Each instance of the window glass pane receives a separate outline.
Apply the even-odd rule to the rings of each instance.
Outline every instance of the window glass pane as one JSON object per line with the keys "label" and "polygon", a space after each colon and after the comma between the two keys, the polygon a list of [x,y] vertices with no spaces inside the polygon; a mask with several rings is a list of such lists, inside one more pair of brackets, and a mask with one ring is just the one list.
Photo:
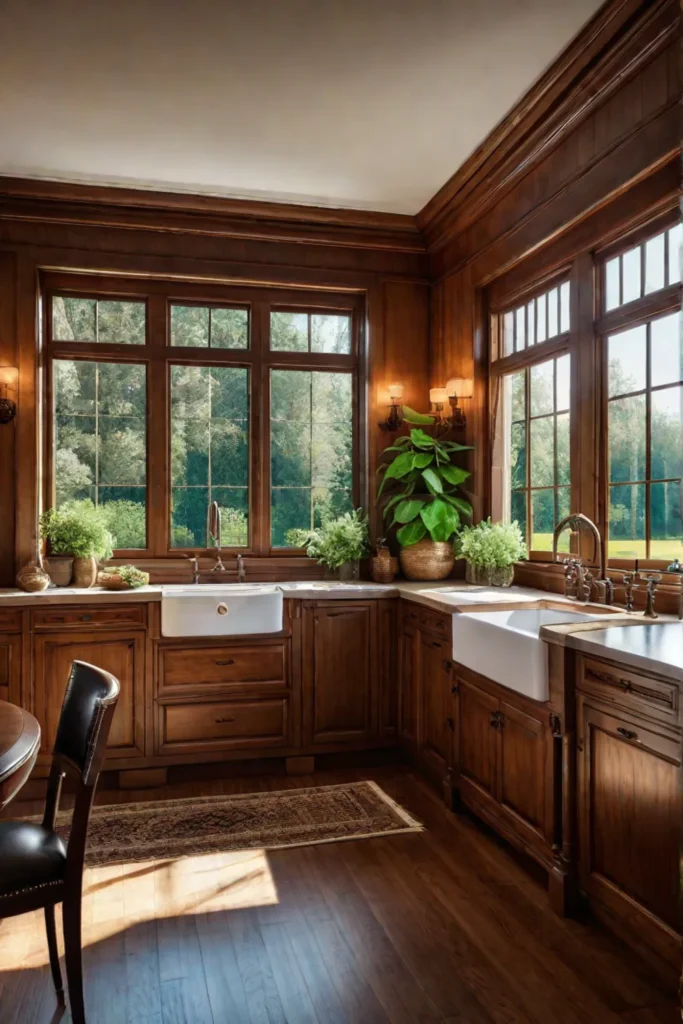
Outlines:
{"label": "window glass pane", "polygon": [[642,293],[641,286],[641,248],[638,246],[623,254],[622,259],[623,287],[622,304],[638,299]]}
{"label": "window glass pane", "polygon": [[146,371],[144,365],[107,363],[88,361],[55,360],[53,364],[54,408],[54,472],[56,505],[60,506],[69,501],[89,500],[105,509],[107,524],[113,535],[116,548],[146,548]]}
{"label": "window glass pane", "polygon": [[274,547],[291,546],[287,535],[291,529],[308,529],[351,509],[353,504],[352,479],[353,432],[352,427],[352,375],[347,373],[329,373],[321,371],[271,370],[271,489],[272,543]]}
{"label": "window glass pane", "polygon": [[609,478],[611,482],[645,480],[646,398],[642,395],[634,397],[614,400],[609,403]]}
{"label": "window glass pane", "polygon": [[570,416],[568,412],[557,416],[556,424],[557,436],[557,484],[569,484],[571,472],[570,461]]}
{"label": "window glass pane", "polygon": [[249,345],[249,310],[236,308],[212,308],[210,314],[210,344],[212,348],[247,349]]}
{"label": "window glass pane", "polygon": [[609,541],[608,556],[612,558],[633,559],[646,557],[645,525],[645,484],[636,485],[611,486],[609,490]]}
{"label": "window glass pane", "polygon": [[531,407],[530,411],[531,417],[551,413],[554,409],[554,361],[550,360],[532,367],[531,366],[530,401]]}
{"label": "window glass pane", "polygon": [[548,310],[548,338],[550,339],[556,336],[559,332],[558,307],[558,289],[554,288],[547,294]]}
{"label": "window glass pane", "polygon": [[660,289],[665,286],[665,234],[661,233],[645,243],[645,294],[649,294]]}
{"label": "window glass pane", "polygon": [[525,394],[525,372],[524,371],[511,375],[511,417],[513,421],[520,420],[524,420],[525,416],[526,399]]}
{"label": "window glass pane", "polygon": [[171,305],[171,345],[187,347],[209,347],[209,311],[208,307],[194,306]]}
{"label": "window glass pane", "polygon": [[664,559],[671,562],[675,557],[683,561],[683,519],[680,481],[666,483],[652,483],[650,492],[651,514],[651,534],[650,557],[654,559]]}
{"label": "window glass pane", "polygon": [[292,312],[271,312],[270,319],[270,348],[274,351],[293,351],[304,352],[309,350],[308,329],[308,314]]}
{"label": "window glass pane", "polygon": [[516,320],[516,340],[515,345],[516,351],[524,350],[526,342],[525,319],[525,307],[522,306],[517,309],[515,314]]}
{"label": "window glass pane", "polygon": [[512,488],[520,488],[526,487],[527,482],[526,477],[526,461],[527,457],[526,434],[526,425],[523,423],[513,423],[511,430],[510,461],[511,484]]}
{"label": "window glass pane", "polygon": [[545,341],[547,338],[547,299],[545,293],[537,298],[536,302],[537,310],[537,324],[536,337],[538,343]]}
{"label": "window glass pane", "polygon": [[620,278],[620,260],[618,256],[607,262],[605,268],[605,307],[607,311],[617,308],[620,304],[619,286]]}
{"label": "window glass pane", "polygon": [[683,323],[679,313],[674,313],[651,322],[651,383],[653,387],[683,380]]}
{"label": "window glass pane", "polygon": [[523,535],[526,539],[527,529],[527,491],[513,491],[511,497],[511,508],[510,517],[512,522],[518,522]]}
{"label": "window glass pane", "polygon": [[646,350],[647,332],[645,324],[608,337],[609,383],[608,393],[610,397],[642,390],[646,387]]}
{"label": "window glass pane", "polygon": [[565,282],[561,285],[560,292],[560,333],[566,333],[570,328],[570,287],[569,282]]}
{"label": "window glass pane", "polygon": [[527,304],[527,341],[529,346],[534,345],[535,343],[535,304],[533,300]]}
{"label": "window glass pane", "polygon": [[531,545],[532,550],[541,551],[552,551],[552,538],[555,525],[555,499],[553,489],[531,491],[532,528]]}
{"label": "window glass pane", "polygon": [[98,342],[112,344],[145,344],[146,338],[146,304],[142,302],[100,300],[97,305],[97,314]]}
{"label": "window glass pane", "polygon": [[556,408],[558,412],[570,409],[571,367],[570,356],[566,355],[556,359]]}
{"label": "window glass pane", "polygon": [[[555,526],[563,519],[569,515],[571,510],[571,500],[570,487],[559,487],[556,493],[557,508]],[[558,552],[569,552],[570,542],[570,532],[566,529],[559,540],[558,547]]]}
{"label": "window glass pane", "polygon": [[503,354],[508,355],[514,353],[514,315],[512,311],[504,313],[503,322]]}
{"label": "window glass pane", "polygon": [[233,367],[171,366],[171,476],[172,486],[171,547],[207,547],[206,519],[208,502],[218,500],[222,514],[224,547],[243,547],[248,545],[249,417],[249,381],[247,369]]}
{"label": "window glass pane", "polygon": [[532,420],[530,424],[530,439],[531,443],[530,454],[530,486],[535,487],[553,486],[555,480],[555,461],[554,420],[553,416],[544,418]]}
{"label": "window glass pane", "polygon": [[96,301],[91,299],[85,299],[54,296],[52,302],[52,335],[55,340],[66,341],[86,341],[95,342],[97,333],[96,326]]}
{"label": "window glass pane", "polygon": [[311,319],[311,351],[315,353],[344,354],[351,354],[351,316],[312,314]]}
{"label": "window glass pane", "polygon": [[679,223],[669,230],[668,275],[668,283],[673,284],[681,281],[681,248],[683,241],[683,226]]}
{"label": "window glass pane", "polygon": [[683,476],[683,387],[679,386],[652,392],[651,400],[651,478],[663,480]]}

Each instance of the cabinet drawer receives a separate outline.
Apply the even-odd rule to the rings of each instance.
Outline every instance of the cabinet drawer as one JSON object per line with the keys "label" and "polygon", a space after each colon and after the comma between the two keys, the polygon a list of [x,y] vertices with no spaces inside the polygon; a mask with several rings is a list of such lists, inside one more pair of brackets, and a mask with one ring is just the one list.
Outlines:
{"label": "cabinet drawer", "polygon": [[286,684],[286,647],[282,642],[270,645],[233,646],[217,646],[198,648],[159,648],[159,693],[198,691],[208,688],[223,687],[238,689],[248,687],[283,688]]}
{"label": "cabinet drawer", "polygon": [[422,629],[432,632],[446,639],[450,639],[452,632],[450,616],[442,614],[425,609],[421,609],[419,615],[419,624]]}
{"label": "cabinet drawer", "polygon": [[160,722],[161,732],[158,753],[164,753],[179,750],[247,749],[251,747],[274,747],[287,745],[289,726],[289,701],[285,698],[252,701],[221,701],[169,704],[160,705]]}
{"label": "cabinet drawer", "polygon": [[679,688],[675,683],[646,676],[625,667],[604,662],[580,655],[579,666],[579,686],[582,691],[594,694],[604,700],[632,708],[658,720],[676,724],[679,718]]}
{"label": "cabinet drawer", "polygon": [[96,625],[111,626],[115,627],[133,625],[142,626],[146,625],[146,605],[123,604],[119,606],[87,606],[64,608],[42,609],[38,611],[34,611],[32,620],[34,629],[40,629],[54,627],[62,628],[66,626],[80,626],[91,628]]}
{"label": "cabinet drawer", "polygon": [[0,632],[17,632],[21,630],[21,610],[17,608],[8,608],[6,609],[0,609]]}

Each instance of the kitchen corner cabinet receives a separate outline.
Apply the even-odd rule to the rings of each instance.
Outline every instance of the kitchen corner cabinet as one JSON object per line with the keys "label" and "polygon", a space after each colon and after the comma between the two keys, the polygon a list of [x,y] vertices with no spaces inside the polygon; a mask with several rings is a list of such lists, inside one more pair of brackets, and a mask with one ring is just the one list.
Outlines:
{"label": "kitchen corner cabinet", "polygon": [[21,668],[22,638],[20,634],[12,635],[0,635],[0,700],[21,704]]}
{"label": "kitchen corner cabinet", "polygon": [[453,704],[453,784],[462,802],[485,820],[509,841],[531,855],[550,870],[553,864],[553,850],[555,810],[559,796],[554,769],[555,749],[548,708],[456,665],[454,669]]}
{"label": "kitchen corner cabinet", "polygon": [[144,695],[146,636],[143,630],[83,631],[75,630],[35,633],[33,639],[34,685],[34,711],[42,729],[40,764],[47,767],[54,741],[67,682],[73,660],[80,660],[94,664],[112,673],[120,681],[120,695],[112,723],[107,749],[106,768],[116,767],[112,762],[143,757],[145,732]]}
{"label": "kitchen corner cabinet", "polygon": [[385,601],[304,601],[302,612],[303,746],[307,748],[350,746],[357,748],[377,745],[396,739],[396,692],[392,669],[395,643],[395,611],[387,609]]}

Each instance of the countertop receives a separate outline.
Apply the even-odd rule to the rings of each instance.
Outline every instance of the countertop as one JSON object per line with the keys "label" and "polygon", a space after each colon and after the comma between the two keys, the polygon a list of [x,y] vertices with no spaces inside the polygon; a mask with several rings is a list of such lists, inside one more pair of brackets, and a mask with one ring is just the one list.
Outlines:
{"label": "countertop", "polygon": [[636,618],[621,617],[609,626],[602,622],[579,623],[568,626],[547,626],[542,629],[541,637],[549,642],[559,643],[574,650],[620,663],[632,668],[656,673],[683,685],[683,622],[668,616],[657,622],[645,621],[641,615]]}

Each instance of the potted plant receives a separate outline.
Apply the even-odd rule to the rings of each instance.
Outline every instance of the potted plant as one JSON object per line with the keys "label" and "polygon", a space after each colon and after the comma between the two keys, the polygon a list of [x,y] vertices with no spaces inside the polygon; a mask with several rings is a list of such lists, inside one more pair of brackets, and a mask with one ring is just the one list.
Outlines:
{"label": "potted plant", "polygon": [[359,560],[367,555],[369,548],[369,534],[367,517],[360,508],[334,519],[327,520],[318,528],[309,531],[303,530],[290,530],[287,534],[287,540],[290,545],[305,548],[308,557],[315,559],[322,565],[336,573],[343,580],[359,579]]}
{"label": "potted plant", "polygon": [[124,590],[135,589],[149,584],[149,573],[143,571],[132,565],[125,565],[105,569],[98,574],[98,584],[108,590]]}
{"label": "potted plant", "polygon": [[[460,527],[462,517],[469,517],[472,512],[471,504],[458,494],[459,486],[471,475],[468,471],[453,464],[453,458],[460,452],[471,449],[455,442],[432,437],[420,427],[412,427],[409,435],[399,437],[383,454],[389,453],[393,458],[378,467],[383,476],[377,500],[389,497],[382,512],[389,526],[398,526],[396,536],[400,546],[400,563],[405,576],[412,580],[436,580],[446,578],[452,571],[455,559],[453,539]],[[432,424],[434,419],[416,413],[404,407],[404,418],[411,423]]]}
{"label": "potted plant", "polygon": [[466,527],[461,533],[459,539],[459,554],[467,560],[466,578],[469,583],[497,586],[511,586],[514,575],[514,564],[520,559],[526,557],[526,549],[523,536],[517,520],[510,524],[501,522],[493,524],[489,518],[475,526]]}
{"label": "potted plant", "polygon": [[89,500],[67,502],[58,509],[50,508],[40,516],[40,536],[49,543],[49,555],[46,561],[46,568],[56,586],[68,586],[73,576],[74,586],[91,587],[97,579],[97,560],[111,557],[114,540],[106,526],[102,512]]}

